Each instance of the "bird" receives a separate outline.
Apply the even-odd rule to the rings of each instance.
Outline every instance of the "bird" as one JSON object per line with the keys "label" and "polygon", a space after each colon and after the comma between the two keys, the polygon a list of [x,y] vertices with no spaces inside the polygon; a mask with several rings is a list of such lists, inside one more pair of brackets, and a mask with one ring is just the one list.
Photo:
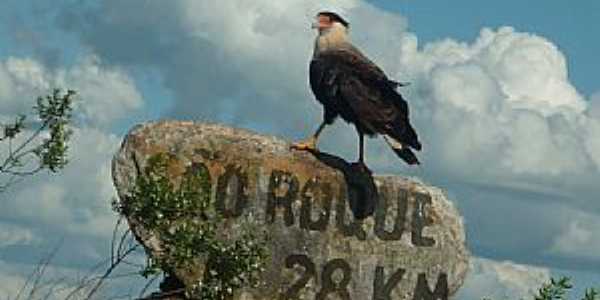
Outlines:
{"label": "bird", "polygon": [[422,147],[416,132],[410,123],[408,104],[397,89],[408,84],[392,80],[374,63],[349,41],[349,22],[337,13],[332,11],[320,11],[316,16],[312,28],[318,31],[309,70],[309,83],[316,100],[324,106],[323,120],[314,134],[305,140],[290,144],[292,149],[318,152],[317,146],[318,138],[325,127],[332,124],[339,117],[354,125],[359,139],[358,165],[366,167],[364,160],[364,136],[373,137],[381,135],[397,156],[410,165],[421,164],[412,150],[420,151]]}

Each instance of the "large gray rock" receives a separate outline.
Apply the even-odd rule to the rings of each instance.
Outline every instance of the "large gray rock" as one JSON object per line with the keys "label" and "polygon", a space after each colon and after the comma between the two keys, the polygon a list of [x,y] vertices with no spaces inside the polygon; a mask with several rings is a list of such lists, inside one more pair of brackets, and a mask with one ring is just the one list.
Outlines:
{"label": "large gray rock", "polygon": [[[348,164],[340,158],[327,154],[290,151],[288,143],[274,137],[260,135],[244,130],[203,123],[165,121],[135,126],[127,136],[113,161],[113,175],[120,199],[124,199],[135,183],[138,168],[143,167],[148,157],[161,152],[167,152],[175,155],[182,171],[194,162],[204,164],[210,172],[214,193],[226,194],[224,201],[229,217],[225,229],[234,231],[240,218],[251,218],[270,232],[270,261],[263,277],[268,284],[260,289],[243,291],[235,299],[381,299],[446,299],[462,285],[468,266],[468,252],[465,246],[465,233],[462,220],[456,209],[441,190],[412,179],[399,176],[371,176],[362,169]],[[129,220],[133,230],[151,255],[161,246],[158,238]],[[232,191],[228,187],[230,179],[243,186]],[[182,282],[193,282],[199,278],[182,278]]]}

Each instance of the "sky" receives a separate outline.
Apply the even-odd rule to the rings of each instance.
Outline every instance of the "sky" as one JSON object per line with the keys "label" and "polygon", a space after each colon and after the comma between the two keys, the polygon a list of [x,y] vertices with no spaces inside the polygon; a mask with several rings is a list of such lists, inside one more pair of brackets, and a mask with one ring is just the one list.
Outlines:
{"label": "sky", "polygon": [[[600,1],[529,1],[376,1],[342,0],[327,2],[308,0],[203,1],[95,0],[24,1],[6,0],[0,4],[0,121],[29,110],[36,96],[60,85],[80,92],[70,164],[60,176],[39,175],[0,195],[0,297],[11,294],[47,249],[63,244],[52,267],[56,274],[76,274],[106,256],[115,216],[110,209],[110,199],[116,195],[110,179],[110,160],[125,132],[137,123],[161,118],[215,121],[293,140],[309,135],[321,119],[321,107],[313,99],[307,84],[307,67],[315,36],[308,26],[318,9],[333,6],[349,18],[353,42],[395,79],[412,83],[402,91],[409,103],[412,121],[424,144],[421,168],[404,167],[381,140],[367,140],[366,161],[375,172],[415,176],[444,189],[464,217],[469,248],[473,255],[471,272],[457,299],[479,299],[484,296],[527,297],[532,287],[552,276],[571,275],[579,288],[600,285],[600,171],[600,82],[598,78],[600,43]],[[321,148],[355,160],[356,136],[352,128],[340,120],[323,134]]]}

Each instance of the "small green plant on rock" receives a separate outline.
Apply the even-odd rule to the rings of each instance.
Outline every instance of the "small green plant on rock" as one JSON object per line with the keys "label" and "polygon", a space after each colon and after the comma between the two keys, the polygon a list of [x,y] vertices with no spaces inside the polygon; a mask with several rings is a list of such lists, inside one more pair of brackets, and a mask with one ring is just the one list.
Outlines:
{"label": "small green plant on rock", "polygon": [[[564,276],[557,279],[551,279],[550,282],[544,284],[538,289],[538,293],[534,296],[534,300],[567,300],[567,293],[573,286],[571,283],[570,278]],[[600,300],[600,294],[597,289],[591,288],[587,288],[584,296],[581,300]],[[489,298],[485,298],[482,300],[490,300]]]}
{"label": "small green plant on rock", "polygon": [[535,298],[535,300],[547,300],[562,299],[566,299],[566,295],[568,290],[572,288],[572,284],[570,282],[569,278],[563,277],[558,280],[551,279],[550,283],[545,284],[538,290],[538,294]]}
{"label": "small green plant on rock", "polygon": [[[185,282],[185,296],[191,299],[228,299],[233,295],[234,291],[242,287],[254,287],[260,284],[259,276],[263,269],[267,255],[265,234],[259,235],[260,232],[251,226],[244,226],[236,238],[224,237],[219,229],[224,220],[215,210],[211,202],[211,184],[208,172],[205,168],[190,168],[182,177],[179,184],[174,184],[168,175],[168,169],[170,157],[166,154],[158,154],[150,158],[143,172],[137,178],[135,187],[125,205],[115,205],[115,210],[138,223],[141,227],[154,233],[161,241],[160,255],[149,256],[142,275],[147,276],[164,272]],[[191,284],[184,279],[179,278],[183,271],[190,278],[202,278],[198,281]]]}

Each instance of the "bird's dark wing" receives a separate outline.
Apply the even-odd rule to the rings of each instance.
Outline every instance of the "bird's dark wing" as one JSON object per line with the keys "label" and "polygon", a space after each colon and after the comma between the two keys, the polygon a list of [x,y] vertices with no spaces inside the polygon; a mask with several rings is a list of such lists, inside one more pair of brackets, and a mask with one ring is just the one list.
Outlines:
{"label": "bird's dark wing", "polygon": [[416,134],[409,123],[408,116],[408,107],[406,102],[396,90],[398,83],[388,79],[382,70],[357,50],[351,49],[337,49],[322,52],[311,62],[311,86],[317,98],[320,102],[337,100],[342,103],[337,104],[343,109],[345,105],[352,112],[346,113],[346,119],[351,116],[351,121],[371,133],[379,133],[389,135],[400,141],[417,149],[421,147],[418,141]]}
{"label": "bird's dark wing", "polygon": [[[313,61],[315,65],[314,71],[327,77],[327,84],[332,84],[336,77],[339,73],[351,74],[360,78],[364,81],[382,87],[387,87],[394,88],[403,85],[395,81],[388,79],[383,71],[355,48],[350,47],[325,51],[318,54]],[[311,63],[311,79],[313,74],[313,66]]]}

